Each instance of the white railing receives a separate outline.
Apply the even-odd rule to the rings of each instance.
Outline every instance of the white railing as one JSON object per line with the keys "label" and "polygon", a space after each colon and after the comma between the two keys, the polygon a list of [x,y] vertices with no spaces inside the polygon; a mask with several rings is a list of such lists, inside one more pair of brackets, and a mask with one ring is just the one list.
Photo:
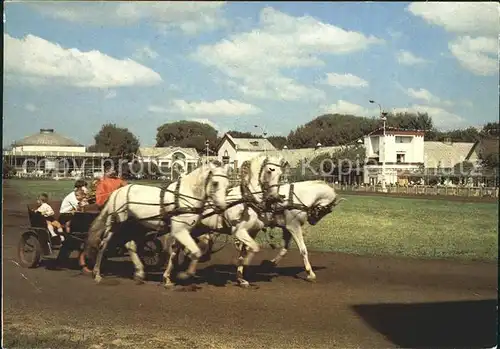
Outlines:
{"label": "white railing", "polygon": [[[499,197],[499,188],[491,187],[445,187],[414,185],[416,186],[387,186],[387,193],[392,194],[423,195],[436,195],[453,196],[476,197]],[[339,191],[361,192],[374,193],[382,192],[381,186],[367,185],[347,185],[335,184],[334,187]]]}

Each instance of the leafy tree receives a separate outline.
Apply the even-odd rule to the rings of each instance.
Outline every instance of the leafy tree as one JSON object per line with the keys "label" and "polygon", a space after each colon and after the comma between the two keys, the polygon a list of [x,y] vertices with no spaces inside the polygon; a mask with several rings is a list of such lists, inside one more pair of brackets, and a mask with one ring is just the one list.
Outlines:
{"label": "leafy tree", "polygon": [[320,116],[291,132],[288,137],[288,146],[291,148],[297,148],[314,147],[318,142],[329,146],[347,144],[361,137],[377,128],[380,121],[375,119],[370,119],[351,115],[333,114],[328,114]]}
{"label": "leafy tree", "polygon": [[15,175],[16,172],[14,167],[9,164],[4,158],[3,163],[3,171],[2,169],[3,174],[3,178],[9,178]]}
{"label": "leafy tree", "polygon": [[109,152],[111,158],[126,158],[130,160],[137,151],[139,147],[139,142],[135,135],[134,135],[126,128],[121,128],[113,124],[105,124],[98,133],[94,136],[95,144],[88,148],[90,151],[99,152]]}
{"label": "leafy tree", "polygon": [[323,153],[311,160],[311,165],[316,171],[320,171],[324,173],[337,174],[340,168],[344,173],[350,167],[352,171],[363,165],[366,153],[365,148],[362,146],[353,145],[355,146],[343,147],[331,153]]}
{"label": "leafy tree", "polygon": [[484,125],[482,130],[481,131],[481,135],[485,136],[486,137],[500,137],[500,133],[499,122],[488,122],[488,123]]}
{"label": "leafy tree", "polygon": [[267,138],[272,145],[277,149],[282,149],[286,144],[287,146],[287,138],[282,136],[269,136]]}
{"label": "leafy tree", "polygon": [[261,138],[261,135],[257,135],[253,134],[250,132],[242,132],[233,130],[226,132],[229,134],[233,137],[236,138]]}
{"label": "leafy tree", "polygon": [[166,123],[157,128],[156,142],[156,146],[159,147],[174,146],[195,148],[200,153],[204,153],[206,149],[205,141],[209,140],[209,147],[212,152],[215,151],[218,142],[217,131],[211,126],[207,124],[191,121],[176,121],[178,122]]}
{"label": "leafy tree", "polygon": [[478,156],[482,163],[482,166],[487,169],[490,170],[498,171],[499,163],[499,144],[500,142],[498,138],[494,139],[484,138],[479,142],[478,147],[479,147]]}

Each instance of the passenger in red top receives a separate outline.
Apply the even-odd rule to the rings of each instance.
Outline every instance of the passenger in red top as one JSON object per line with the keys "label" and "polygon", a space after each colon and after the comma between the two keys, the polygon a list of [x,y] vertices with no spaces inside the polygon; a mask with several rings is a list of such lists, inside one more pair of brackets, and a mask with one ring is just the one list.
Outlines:
{"label": "passenger in red top", "polygon": [[118,177],[113,169],[107,171],[101,180],[97,184],[95,192],[96,203],[100,210],[102,208],[113,191],[121,187],[128,185],[128,183],[122,179]]}

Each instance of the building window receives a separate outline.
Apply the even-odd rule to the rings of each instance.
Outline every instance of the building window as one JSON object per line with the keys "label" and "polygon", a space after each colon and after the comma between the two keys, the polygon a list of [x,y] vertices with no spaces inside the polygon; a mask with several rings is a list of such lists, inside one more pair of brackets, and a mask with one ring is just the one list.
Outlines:
{"label": "building window", "polygon": [[397,154],[397,163],[404,163],[405,161],[405,154]]}
{"label": "building window", "polygon": [[411,143],[412,139],[412,137],[404,136],[396,136],[395,139],[395,143]]}

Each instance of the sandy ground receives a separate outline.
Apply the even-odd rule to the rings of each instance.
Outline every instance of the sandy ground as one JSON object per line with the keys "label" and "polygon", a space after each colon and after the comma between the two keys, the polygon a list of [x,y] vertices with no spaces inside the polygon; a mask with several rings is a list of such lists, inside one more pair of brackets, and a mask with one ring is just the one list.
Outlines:
{"label": "sandy ground", "polygon": [[137,285],[131,280],[133,268],[128,260],[111,259],[103,269],[105,281],[99,285],[76,269],[50,270],[47,263],[36,269],[22,269],[16,262],[16,246],[22,224],[28,224],[24,208],[6,189],[5,196],[3,242],[3,294],[4,348],[61,348],[348,348],[483,348],[496,346],[497,263],[479,263],[363,257],[332,253],[310,253],[310,259],[319,279],[315,284],[304,281],[301,257],[293,250],[276,270],[268,270],[257,265],[263,260],[272,258],[277,251],[263,250],[254,260],[255,266],[249,270],[249,279],[253,285],[250,289],[242,289],[234,285],[235,271],[231,264],[235,256],[234,248],[229,246],[213,256],[212,261],[200,265],[198,287],[194,288],[179,286],[172,290],[166,290],[159,286],[160,273],[150,273],[147,284]]}

